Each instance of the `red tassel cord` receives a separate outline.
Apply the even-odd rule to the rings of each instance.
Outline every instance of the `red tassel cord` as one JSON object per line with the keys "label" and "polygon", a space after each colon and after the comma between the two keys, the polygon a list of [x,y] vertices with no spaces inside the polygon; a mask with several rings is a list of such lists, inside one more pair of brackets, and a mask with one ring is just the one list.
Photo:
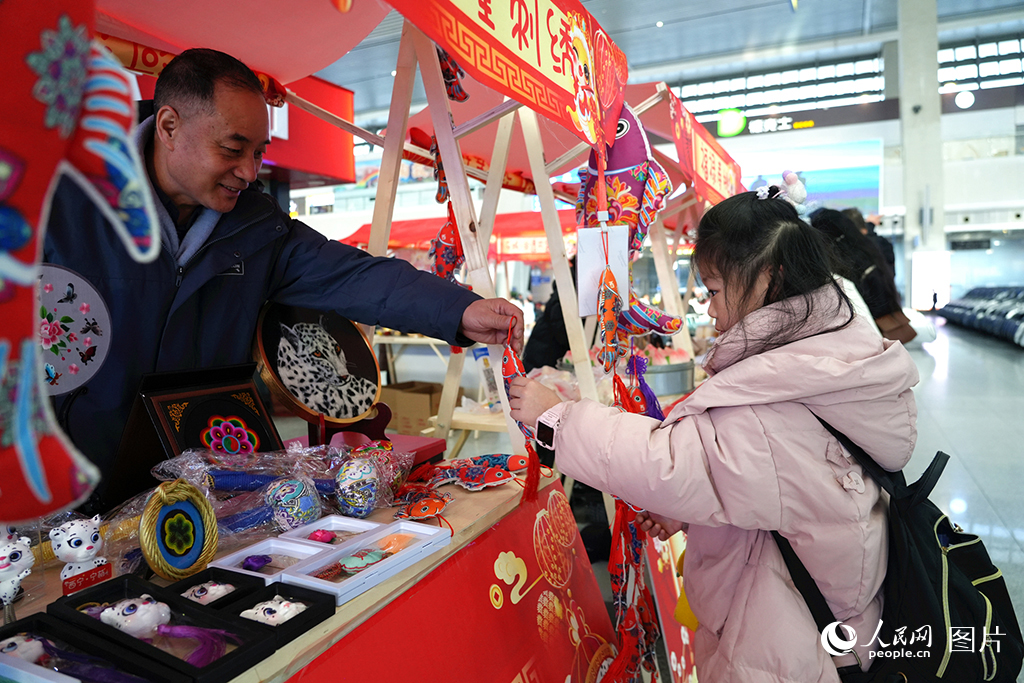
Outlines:
{"label": "red tassel cord", "polygon": [[644,540],[635,525],[636,511],[623,501],[616,499],[616,511],[612,534],[612,544],[609,563],[615,613],[615,622],[619,643],[619,651],[603,680],[612,683],[631,683],[639,679],[641,667],[652,673],[652,679],[656,679],[656,672],[654,644],[659,636],[660,630],[654,616],[654,603],[649,590],[644,582],[646,558],[643,551]]}
{"label": "red tassel cord", "polygon": [[[540,478],[540,462],[532,443],[535,437],[532,429],[523,423],[516,421],[525,437],[525,444],[529,459],[524,490],[521,503],[536,501],[538,497],[538,493]],[[508,395],[511,380],[517,376],[526,374],[520,358],[513,349],[511,345],[512,332],[514,321],[511,321],[502,359],[502,373],[506,395]]]}

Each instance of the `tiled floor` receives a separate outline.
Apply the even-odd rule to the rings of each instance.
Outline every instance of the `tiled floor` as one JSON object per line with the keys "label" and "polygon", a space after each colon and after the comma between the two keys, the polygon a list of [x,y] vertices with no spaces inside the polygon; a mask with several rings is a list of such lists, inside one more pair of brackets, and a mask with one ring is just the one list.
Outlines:
{"label": "tiled floor", "polygon": [[936,318],[937,339],[911,352],[922,376],[916,391],[919,412],[917,448],[906,472],[909,481],[924,471],[937,449],[947,453],[952,457],[930,498],[968,532],[981,536],[995,564],[1002,570],[1020,622],[1024,626],[1024,455],[1024,349],[992,337],[944,323],[944,319]]}

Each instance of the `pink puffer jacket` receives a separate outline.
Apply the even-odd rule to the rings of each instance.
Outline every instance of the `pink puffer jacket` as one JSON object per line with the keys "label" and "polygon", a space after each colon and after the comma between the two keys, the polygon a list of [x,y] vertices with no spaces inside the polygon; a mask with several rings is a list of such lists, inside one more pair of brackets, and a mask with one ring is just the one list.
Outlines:
{"label": "pink puffer jacket", "polygon": [[564,404],[556,436],[556,465],[566,474],[649,510],[690,523],[684,574],[685,592],[700,623],[695,642],[698,675],[701,683],[837,682],[836,665],[820,645],[820,636],[768,530],[779,530],[790,542],[824,594],[836,618],[855,628],[862,662],[869,664],[865,647],[881,616],[881,585],[887,560],[884,503],[876,486],[813,416],[819,415],[862,447],[889,471],[903,468],[913,452],[916,439],[916,406],[911,388],[919,380],[915,365],[901,345],[880,339],[860,317],[842,330],[821,333],[847,318],[835,315],[835,293],[825,287],[814,294],[814,306],[792,342],[758,354],[756,340],[778,325],[780,304],[758,309],[722,336],[704,363],[711,377],[662,422],[585,401]]}

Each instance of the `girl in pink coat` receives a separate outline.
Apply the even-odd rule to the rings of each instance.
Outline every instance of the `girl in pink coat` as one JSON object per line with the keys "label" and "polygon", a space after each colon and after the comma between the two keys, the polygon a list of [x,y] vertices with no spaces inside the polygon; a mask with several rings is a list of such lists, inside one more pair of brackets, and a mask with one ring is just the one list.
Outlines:
{"label": "girl in pink coat", "polygon": [[[835,281],[827,243],[773,187],[763,200],[755,191],[737,195],[709,210],[700,222],[693,260],[712,296],[709,310],[720,336],[703,363],[710,378],[661,421],[587,401],[560,403],[556,394],[530,379],[516,378],[510,391],[512,417],[534,426],[540,419],[555,427],[556,464],[563,473],[650,511],[639,516],[644,530],[664,538],[682,528],[689,530],[683,577],[689,603],[699,621],[695,644],[698,675],[702,683],[836,683],[838,666],[870,666],[869,654],[880,646],[872,638],[881,617],[881,587],[887,564],[886,508],[878,487],[815,418],[816,414],[852,439],[886,469],[900,470],[912,455],[916,439],[916,406],[911,388],[919,380],[914,362],[900,344],[879,338],[865,319],[854,315],[847,296]],[[823,649],[813,618],[792,580],[769,530],[777,530],[788,539],[824,595],[836,618],[857,631],[856,654],[834,659]]]}

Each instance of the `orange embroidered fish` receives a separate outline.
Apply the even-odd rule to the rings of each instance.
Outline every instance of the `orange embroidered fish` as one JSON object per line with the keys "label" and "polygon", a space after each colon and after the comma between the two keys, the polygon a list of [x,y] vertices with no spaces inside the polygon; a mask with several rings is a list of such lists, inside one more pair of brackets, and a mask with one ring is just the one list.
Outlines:
{"label": "orange embroidered fish", "polygon": [[616,280],[610,266],[606,266],[600,280],[598,299],[599,335],[601,350],[598,355],[598,359],[603,363],[604,371],[609,373],[614,369],[616,361],[624,354],[624,350],[618,340],[617,329],[619,315],[622,309],[622,302],[618,292]]}
{"label": "orange embroidered fish", "polygon": [[[537,499],[540,474],[540,462],[531,442],[535,437],[531,428],[521,422],[517,423],[525,437],[525,446],[528,453],[529,461],[523,497],[523,502],[529,502]],[[510,381],[517,376],[526,374],[520,358],[511,346],[512,327],[510,322],[509,334],[505,344],[502,362],[502,374],[506,395],[509,393]]]}

